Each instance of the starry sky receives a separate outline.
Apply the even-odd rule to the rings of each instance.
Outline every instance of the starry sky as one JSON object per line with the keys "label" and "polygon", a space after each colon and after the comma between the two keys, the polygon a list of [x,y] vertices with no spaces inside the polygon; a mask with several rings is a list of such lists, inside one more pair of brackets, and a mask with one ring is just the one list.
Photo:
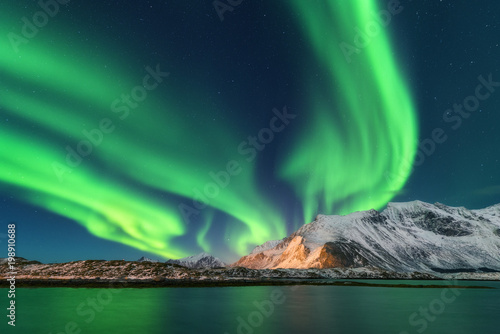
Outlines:
{"label": "starry sky", "polygon": [[500,36],[498,0],[486,0],[477,5],[464,0],[378,1],[374,0],[274,1],[155,1],[127,2],[21,1],[0,4],[0,12],[5,14],[0,23],[0,213],[0,243],[6,242],[7,223],[17,223],[18,256],[49,262],[96,259],[178,258],[205,251],[231,262],[265,241],[283,238],[319,214],[347,214],[354,211],[384,208],[388,202],[419,200],[478,209],[500,202],[500,133],[496,127],[500,122]]}

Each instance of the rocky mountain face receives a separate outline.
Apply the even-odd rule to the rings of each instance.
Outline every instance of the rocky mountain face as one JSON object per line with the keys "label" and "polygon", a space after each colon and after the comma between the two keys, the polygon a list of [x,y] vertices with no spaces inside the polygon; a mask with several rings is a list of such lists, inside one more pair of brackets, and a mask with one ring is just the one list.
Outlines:
{"label": "rocky mountain face", "polygon": [[227,265],[223,261],[207,253],[203,253],[175,260],[169,260],[165,262],[168,264],[175,264],[183,266],[189,268],[211,268],[224,267]]}
{"label": "rocky mountain face", "polygon": [[334,216],[318,215],[312,223],[305,225],[288,237],[282,240],[268,242],[255,248],[253,252],[231,265],[257,269],[294,268],[351,268],[372,266],[392,271],[405,272],[419,271],[432,273],[471,272],[491,272],[500,271],[500,204],[479,210],[469,210],[463,207],[450,207],[439,203],[430,204],[419,201],[405,203],[389,203],[386,209],[381,212],[374,210],[353,213],[345,216]]}

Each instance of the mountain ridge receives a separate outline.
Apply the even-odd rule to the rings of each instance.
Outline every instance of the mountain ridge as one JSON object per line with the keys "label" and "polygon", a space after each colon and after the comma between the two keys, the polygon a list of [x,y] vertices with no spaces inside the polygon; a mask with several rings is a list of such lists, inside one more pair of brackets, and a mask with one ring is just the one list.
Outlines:
{"label": "mountain ridge", "polygon": [[464,207],[452,207],[439,203],[431,204],[420,201],[402,203],[392,202],[381,212],[375,210],[361,211],[342,216],[338,215],[318,215],[314,221],[301,227],[273,247],[258,246],[248,255],[241,258],[231,265],[257,269],[267,269],[290,268],[300,269],[313,268],[354,268],[369,265],[386,270],[407,272],[414,271],[434,273],[438,270],[454,270],[460,268],[474,270],[480,268],[496,271],[500,269],[500,203],[483,209],[471,210]]}

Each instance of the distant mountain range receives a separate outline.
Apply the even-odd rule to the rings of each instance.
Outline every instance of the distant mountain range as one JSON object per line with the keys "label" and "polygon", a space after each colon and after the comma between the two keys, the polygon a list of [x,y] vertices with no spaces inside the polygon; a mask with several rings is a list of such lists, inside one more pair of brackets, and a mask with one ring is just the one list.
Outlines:
{"label": "distant mountain range", "polygon": [[[226,263],[219,259],[207,253],[203,252],[202,253],[195,255],[175,260],[171,259],[166,261],[165,263],[170,264],[174,264],[193,269],[206,268],[215,268],[226,267]],[[149,259],[145,257],[141,257],[137,262],[145,262],[158,263],[161,261]]]}
{"label": "distant mountain range", "polygon": [[183,266],[189,268],[211,268],[226,267],[226,264],[222,260],[207,253],[204,252],[199,254],[175,260],[169,260],[165,263],[171,264],[175,264]]}
{"label": "distant mountain range", "polygon": [[161,262],[158,260],[154,260],[147,258],[143,256],[144,257],[142,257],[136,261],[139,262],[145,262],[157,263]]}
{"label": "distant mountain range", "polygon": [[397,272],[410,272],[415,271],[431,273],[470,272],[493,272],[500,271],[500,204],[479,210],[469,210],[463,207],[450,207],[439,203],[431,204],[419,201],[404,203],[389,203],[386,209],[381,212],[374,210],[353,213],[345,216],[336,216],[318,215],[314,221],[303,226],[288,237],[281,240],[267,242],[257,247],[248,255],[243,257],[232,265],[255,269],[298,268],[353,268],[370,266]]}

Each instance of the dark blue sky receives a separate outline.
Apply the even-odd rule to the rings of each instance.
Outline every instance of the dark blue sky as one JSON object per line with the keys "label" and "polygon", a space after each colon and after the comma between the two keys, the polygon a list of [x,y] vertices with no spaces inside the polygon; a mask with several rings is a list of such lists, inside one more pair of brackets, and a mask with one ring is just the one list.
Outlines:
{"label": "dark blue sky", "polygon": [[[145,1],[138,3],[103,1],[96,3],[69,3],[50,23],[74,35],[73,45],[85,46],[91,55],[100,55],[112,50],[116,58],[112,61],[130,70],[130,76],[139,77],[147,64],[166,63],[171,74],[166,88],[188,95],[193,91],[193,99],[199,99],[208,107],[188,114],[194,119],[203,117],[226,122],[235,138],[245,138],[267,122],[272,108],[300,106],[308,96],[300,74],[305,68],[315,69],[321,81],[326,71],[307,51],[310,47],[297,20],[298,13],[283,1],[269,2],[260,1],[244,1],[231,12],[226,12],[221,23],[211,1]],[[436,128],[442,129],[447,139],[433,148],[421,165],[415,168],[404,188],[392,201],[420,200],[476,209],[500,203],[500,133],[496,127],[500,122],[500,87],[493,84],[491,94],[469,115],[459,121],[447,122],[443,119],[450,109],[475,94],[481,77],[500,83],[499,2],[486,0],[478,4],[463,0],[402,2],[406,8],[386,28],[392,39],[395,58],[404,74],[416,106],[420,141],[430,138]],[[144,255],[155,259],[161,256],[118,243],[98,238],[77,222],[26,202],[21,195],[23,191],[0,181],[0,228],[0,244],[6,244],[1,234],[6,232],[8,222],[17,222],[18,255],[44,262],[57,262],[87,259],[121,259],[134,260]],[[307,114],[299,114],[298,121],[292,124],[260,155],[256,165],[258,185],[288,220],[287,233],[293,232],[292,213],[299,204],[290,187],[276,176],[278,160],[299,129]],[[21,1],[4,7],[16,17],[24,11],[28,15],[38,10],[36,2]],[[223,235],[227,224],[227,217],[219,213],[208,235]],[[194,252],[201,251],[194,241],[196,232],[190,231],[176,243],[185,243],[184,249]],[[230,261],[237,259],[225,245],[215,244],[212,248],[215,255]],[[0,129],[14,126],[0,106]],[[48,34],[54,34],[54,42],[60,37],[53,29],[41,29],[40,34],[50,41]],[[205,139],[193,125],[192,136],[201,146]],[[102,166],[102,173],[115,178],[115,170]],[[44,134],[33,127],[33,136],[42,138]],[[228,143],[228,150],[239,145],[237,141]],[[8,87],[1,86],[2,94],[8,93]],[[325,36],[334,35],[335,31],[325,32]],[[4,146],[0,149],[8,152],[11,148]],[[380,9],[387,3],[380,0]],[[164,131],[170,131],[167,122]],[[166,195],[165,201],[173,200]]]}

